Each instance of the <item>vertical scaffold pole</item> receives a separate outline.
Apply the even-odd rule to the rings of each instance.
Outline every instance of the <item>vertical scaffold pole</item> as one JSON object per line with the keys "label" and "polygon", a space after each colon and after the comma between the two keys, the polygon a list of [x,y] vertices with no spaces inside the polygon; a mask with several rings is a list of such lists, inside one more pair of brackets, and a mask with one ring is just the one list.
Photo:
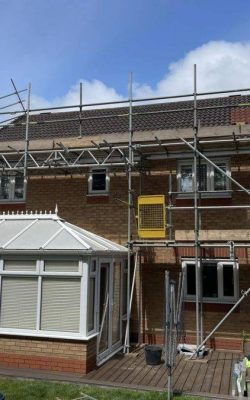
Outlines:
{"label": "vertical scaffold pole", "polygon": [[30,110],[31,90],[31,83],[29,83],[28,90],[27,108],[26,113],[25,135],[25,144],[24,163],[24,196],[25,200],[27,196],[27,190],[28,170],[28,161],[29,141],[29,126]]}
{"label": "vertical scaffold pole", "polygon": [[131,241],[132,237],[131,230],[131,225],[132,203],[133,205],[132,198],[132,168],[133,158],[132,143],[133,139],[132,118],[132,97],[133,95],[132,90],[133,88],[132,73],[130,73],[129,78],[129,136],[128,140],[129,144],[129,150],[128,148],[129,153],[128,172],[128,263],[127,286],[127,330],[126,328],[127,333],[125,343],[125,350],[128,354],[130,350],[130,313],[131,315],[130,306],[130,298],[131,292],[130,288],[131,266],[131,261],[132,245]]}
{"label": "vertical scaffold pole", "polygon": [[83,98],[83,86],[81,81],[80,83],[80,89],[79,87],[80,93],[79,92],[80,96],[80,100],[79,113],[79,137],[82,137],[82,114]]}
{"label": "vertical scaffold pole", "polygon": [[197,180],[198,172],[197,153],[196,153],[198,141],[198,136],[197,113],[197,79],[196,64],[194,64],[194,115],[193,119],[194,145],[195,150],[194,153],[194,184],[193,182],[194,188],[194,228],[195,250],[195,270],[196,292],[196,341],[197,347],[199,346],[200,336],[199,332],[200,330],[200,317],[199,302],[200,298],[199,294],[200,284],[199,286],[200,281],[199,266],[199,221],[198,198],[198,178]]}
{"label": "vertical scaffold pole", "polygon": [[173,232],[172,217],[172,212],[171,207],[173,206],[172,193],[172,174],[170,171],[169,178],[169,185],[168,200],[169,204],[168,213],[168,226],[169,240],[172,240],[173,236]]}

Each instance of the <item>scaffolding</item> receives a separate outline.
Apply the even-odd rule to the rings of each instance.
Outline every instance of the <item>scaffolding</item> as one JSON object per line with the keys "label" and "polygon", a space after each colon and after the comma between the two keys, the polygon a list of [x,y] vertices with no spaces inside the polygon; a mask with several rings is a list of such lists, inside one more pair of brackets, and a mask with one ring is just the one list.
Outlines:
{"label": "scaffolding", "polygon": [[[22,173],[24,178],[24,191],[26,196],[28,176],[34,174],[41,174],[45,171],[56,174],[62,171],[70,173],[78,172],[91,167],[125,168],[128,183],[127,206],[128,210],[127,231],[128,263],[127,308],[127,324],[124,348],[127,353],[130,349],[130,322],[133,287],[130,286],[131,276],[131,256],[134,252],[147,247],[159,247],[167,248],[190,247],[195,250],[196,304],[196,344],[198,349],[203,340],[201,281],[199,264],[202,260],[202,249],[212,247],[228,248],[230,258],[235,259],[235,249],[242,247],[250,247],[250,241],[205,241],[200,239],[201,210],[218,209],[250,209],[250,204],[210,206],[201,205],[201,199],[204,192],[199,188],[199,159],[204,160],[238,187],[237,191],[250,195],[250,191],[213,162],[209,157],[240,155],[250,154],[250,134],[232,134],[216,138],[199,138],[200,125],[197,113],[201,111],[209,112],[221,108],[238,108],[250,106],[248,103],[205,106],[198,106],[198,99],[207,96],[212,96],[250,92],[250,88],[245,88],[219,91],[197,92],[197,73],[195,64],[193,77],[194,87],[192,93],[169,96],[133,99],[133,76],[129,74],[129,88],[128,99],[119,101],[92,103],[84,104],[83,99],[83,88],[80,82],[79,95],[79,105],[74,105],[31,109],[31,83],[27,89],[18,90],[13,80],[10,80],[15,91],[0,97],[0,102],[16,95],[17,101],[0,107],[0,133],[4,134],[11,128],[25,127],[24,145],[18,148],[8,145],[4,147],[0,145],[0,172]],[[132,175],[134,169],[143,175],[143,164],[145,160],[186,159],[193,157],[194,173],[194,191],[189,193],[193,196],[193,205],[189,207],[174,206],[173,198],[181,192],[172,190],[172,173],[169,174],[169,181],[168,204],[166,208],[168,216],[168,240],[133,239],[132,234],[133,212],[135,208],[133,196]],[[30,146],[30,127],[34,127],[42,123],[48,125],[60,122],[75,122],[79,124],[79,139],[84,138],[83,125],[84,121],[110,119],[108,118],[124,119],[128,121],[128,139],[120,144],[116,141],[109,142],[105,139],[99,143],[91,140],[91,145],[67,146],[63,142],[53,140],[53,145],[48,148],[35,148]],[[187,140],[181,137],[171,140],[155,136],[153,140],[134,140],[133,119],[138,116],[146,115],[148,116],[184,112],[193,112],[193,137]],[[173,239],[173,219],[172,212],[193,209],[194,225],[194,241],[180,241]],[[147,104],[162,101],[179,100],[182,99],[191,99],[190,105],[181,108],[161,110],[142,110],[134,109],[135,105]],[[50,118],[39,121],[31,117],[38,113],[59,112],[75,110],[75,115],[67,118]],[[100,107],[104,108],[110,106],[123,106],[117,114],[103,113],[100,115],[85,115],[85,109]],[[22,92],[27,92],[27,107],[21,98]],[[21,105],[21,110],[12,109],[17,105]],[[231,189],[222,192],[232,193]],[[241,123],[238,128],[241,133]],[[133,276],[133,285],[135,280]]]}

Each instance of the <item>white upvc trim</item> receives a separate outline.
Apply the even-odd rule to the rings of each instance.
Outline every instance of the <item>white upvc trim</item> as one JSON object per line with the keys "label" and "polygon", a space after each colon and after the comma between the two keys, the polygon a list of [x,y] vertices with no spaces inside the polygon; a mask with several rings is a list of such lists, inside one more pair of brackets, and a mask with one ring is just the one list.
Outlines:
{"label": "white upvc trim", "polygon": [[88,341],[90,340],[98,335],[98,333],[93,334],[89,336],[85,336],[79,333],[68,332],[60,332],[42,331],[19,329],[8,328],[8,329],[4,328],[0,328],[0,335],[23,336],[33,337],[38,338],[53,338],[60,339],[81,340]]}
{"label": "white upvc trim", "polygon": [[54,277],[73,277],[71,278],[77,277],[81,277],[82,275],[82,273],[80,271],[76,272],[54,272],[42,271],[41,274],[41,276]]}
{"label": "white upvc trim", "polygon": [[37,332],[39,332],[41,323],[41,316],[42,298],[42,278],[40,275],[38,278],[38,283],[37,300],[37,304],[36,321],[36,328]]}
{"label": "white upvc trim", "polygon": [[36,269],[38,273],[38,284],[37,301],[37,305],[36,324],[36,330],[38,331],[40,330],[41,322],[41,316],[42,298],[42,278],[41,274],[43,270],[44,266],[44,260],[38,259],[36,262]]}
{"label": "white upvc trim", "polygon": [[59,220],[57,221],[59,225],[60,225],[69,233],[81,244],[82,244],[87,250],[91,248],[86,242],[79,238],[79,236],[71,229],[66,225]]}
{"label": "white upvc trim", "polygon": [[89,272],[88,274],[89,262],[84,261],[80,261],[82,272],[81,284],[80,305],[80,323],[79,321],[80,327],[80,333],[86,337],[87,337],[88,332],[87,331],[87,317],[88,297],[88,280]]}
{"label": "white upvc trim", "polygon": [[[88,303],[87,304],[86,325],[87,329],[86,333],[89,337],[90,336],[94,333],[98,332],[97,322],[98,314],[98,281],[98,270],[99,272],[98,265],[98,259],[96,258],[90,258],[89,263],[88,274],[88,301],[89,303],[89,295],[90,279],[93,278],[95,279],[94,296],[94,328],[90,331],[88,331],[88,324],[89,318],[88,307]],[[95,271],[91,271],[92,267],[92,266],[95,261]]]}
{"label": "white upvc trim", "polygon": [[52,235],[41,247],[41,249],[45,249],[46,246],[54,239],[59,235],[59,233],[63,231],[64,229],[64,227],[62,227]]}

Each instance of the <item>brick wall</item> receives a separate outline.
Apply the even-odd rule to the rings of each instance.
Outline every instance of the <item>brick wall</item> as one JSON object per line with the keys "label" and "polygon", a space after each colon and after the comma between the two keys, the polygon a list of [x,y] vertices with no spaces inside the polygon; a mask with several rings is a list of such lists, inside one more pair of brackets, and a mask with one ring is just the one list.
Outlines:
{"label": "brick wall", "polygon": [[[59,215],[71,222],[120,243],[125,243],[127,239],[127,181],[126,174],[122,171],[110,172],[110,196],[88,196],[88,172],[80,175],[32,176],[29,180],[26,206],[28,210],[53,210],[58,203]],[[232,211],[226,210],[202,210],[201,233],[201,239],[220,240],[239,240],[250,239],[250,209],[236,209]],[[177,190],[176,181],[176,162],[172,160],[164,160],[145,165],[145,172],[140,179],[139,173],[133,173],[132,182],[135,207],[137,198],[141,189],[142,194],[168,194],[168,178],[170,171],[173,175],[173,191]],[[181,240],[193,240],[194,220],[194,210],[172,211],[175,238]],[[248,188],[250,177],[250,164],[246,157],[242,156],[239,162],[239,157],[234,157],[232,161],[232,176]],[[237,191],[230,199],[204,199],[203,203],[209,205],[249,205],[249,199],[247,195]],[[192,201],[174,198],[174,204],[181,203],[180,205],[192,205]],[[134,217],[133,221],[133,237],[136,238],[136,221]],[[0,211],[6,209],[6,205],[0,207]]]}
{"label": "brick wall", "polygon": [[[122,244],[127,242],[127,180],[126,175],[121,169],[110,173],[110,196],[88,196],[88,172],[80,175],[31,176],[29,180],[26,206],[28,210],[53,210],[57,203],[59,210],[59,215],[72,223]],[[131,327],[136,340],[157,340],[162,338],[163,327],[164,269],[169,269],[173,277],[177,277],[182,256],[193,256],[193,250],[186,248],[173,250],[149,248],[143,252],[137,275]],[[207,210],[202,211],[201,235],[202,239],[223,240],[243,240],[250,239],[250,210],[243,210],[223,211]],[[176,178],[176,160],[163,160],[145,163],[145,172],[141,178],[138,173],[133,173],[132,181],[134,200],[140,194],[167,194],[169,172],[173,177],[173,190],[177,191]],[[248,319],[250,308],[248,298],[240,308],[240,312],[234,313],[217,334],[218,337],[239,340],[242,330],[250,330],[250,325]],[[174,236],[179,239],[193,239],[194,219],[193,211],[173,211]],[[249,156],[241,156],[232,158],[232,176],[248,188],[250,180],[250,167]],[[246,289],[250,283],[249,278],[249,250],[243,249],[237,252],[240,264],[240,289]],[[207,204],[230,204],[234,205],[245,204],[250,204],[248,195],[237,191],[230,199],[217,199],[207,200]],[[226,312],[218,307],[218,309],[206,310],[204,319],[205,329],[207,333]],[[186,330],[190,338],[195,335],[195,312],[191,309],[186,309],[185,316]],[[227,257],[227,249],[209,249],[204,251],[204,255],[210,257]],[[133,237],[136,238],[136,219],[133,218]]]}
{"label": "brick wall", "polygon": [[[143,290],[141,294],[142,312],[142,316],[139,326],[141,341],[151,343],[163,343],[164,339],[164,275],[166,269],[170,271],[170,277],[178,282],[178,275],[180,271],[180,265],[173,263],[163,262],[165,263],[145,264],[141,265],[141,278]],[[240,305],[223,324],[213,336],[209,344],[216,348],[231,349],[240,350],[242,345],[242,334],[243,330],[248,333],[250,332],[250,322],[249,318],[250,312],[250,298],[246,297]],[[203,308],[204,338],[218,323],[231,308],[231,304],[204,303]],[[196,338],[195,329],[196,325],[195,312],[195,302],[186,302],[184,305],[184,327],[185,335],[183,340],[188,343],[196,343]],[[249,271],[250,265],[242,264],[239,271],[239,282],[240,290],[246,290],[250,285],[250,276]],[[133,325],[136,326],[136,320]]]}
{"label": "brick wall", "polygon": [[28,368],[83,374],[85,374],[94,368],[96,364],[96,339],[87,342],[75,341],[70,341],[55,339],[42,339],[13,336],[0,336],[0,365],[9,367]]}

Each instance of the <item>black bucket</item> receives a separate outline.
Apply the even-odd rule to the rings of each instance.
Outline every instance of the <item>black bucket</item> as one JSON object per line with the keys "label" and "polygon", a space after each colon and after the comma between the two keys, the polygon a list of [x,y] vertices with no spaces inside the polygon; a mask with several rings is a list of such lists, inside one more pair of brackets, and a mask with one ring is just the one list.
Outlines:
{"label": "black bucket", "polygon": [[153,345],[149,345],[145,347],[145,351],[146,363],[148,365],[158,365],[161,363],[161,359],[162,351],[161,347]]}

